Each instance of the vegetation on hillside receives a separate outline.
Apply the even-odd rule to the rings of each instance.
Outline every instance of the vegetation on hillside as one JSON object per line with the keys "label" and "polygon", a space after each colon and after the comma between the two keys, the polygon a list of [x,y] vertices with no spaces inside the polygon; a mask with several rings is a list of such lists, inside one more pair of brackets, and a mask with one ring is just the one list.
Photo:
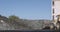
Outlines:
{"label": "vegetation on hillside", "polygon": [[17,16],[13,15],[9,16],[8,18],[6,17],[3,19],[8,19],[4,22],[6,23],[11,27],[13,27],[15,29],[40,29],[44,26],[44,22],[46,22],[46,21],[50,23],[52,21],[48,20],[31,20],[21,19]]}

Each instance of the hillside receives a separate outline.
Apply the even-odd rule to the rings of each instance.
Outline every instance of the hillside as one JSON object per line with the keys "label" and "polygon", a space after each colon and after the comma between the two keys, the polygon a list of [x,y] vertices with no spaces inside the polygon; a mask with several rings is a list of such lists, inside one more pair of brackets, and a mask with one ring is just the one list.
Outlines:
{"label": "hillside", "polygon": [[[12,23],[11,21],[11,23],[9,22],[7,17],[3,16],[0,16],[0,30],[22,30],[35,29],[42,29],[43,26],[47,23],[51,23],[53,21],[49,20],[42,20],[44,19],[40,20],[31,20],[23,19],[19,19],[19,21],[16,21]],[[2,20],[4,21],[1,21]]]}

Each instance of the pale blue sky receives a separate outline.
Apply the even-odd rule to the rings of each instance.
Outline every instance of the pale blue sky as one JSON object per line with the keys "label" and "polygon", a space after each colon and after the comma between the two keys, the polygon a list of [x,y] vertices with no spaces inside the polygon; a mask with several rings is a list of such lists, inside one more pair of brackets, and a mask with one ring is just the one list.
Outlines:
{"label": "pale blue sky", "polygon": [[15,15],[23,19],[46,19],[51,20],[51,0],[0,0],[0,14],[7,17],[11,15]]}

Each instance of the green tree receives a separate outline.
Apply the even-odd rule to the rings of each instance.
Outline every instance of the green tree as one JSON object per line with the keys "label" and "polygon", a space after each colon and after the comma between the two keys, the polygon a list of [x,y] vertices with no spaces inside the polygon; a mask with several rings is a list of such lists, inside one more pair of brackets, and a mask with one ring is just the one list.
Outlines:
{"label": "green tree", "polygon": [[11,15],[11,17],[10,15],[8,19],[11,21],[18,21],[19,19],[20,18],[14,15]]}
{"label": "green tree", "polygon": [[20,25],[18,21],[20,20],[19,17],[15,16],[16,15],[12,15],[8,17],[8,22],[9,24],[14,26],[15,28],[18,27],[20,26],[18,25]]}
{"label": "green tree", "polygon": [[23,21],[22,23],[22,20],[18,17],[14,15],[13,15],[9,16],[8,20],[9,18],[8,22],[9,22],[11,26],[14,26],[14,28],[19,29],[21,27],[26,27],[27,26],[25,22],[25,25]]}

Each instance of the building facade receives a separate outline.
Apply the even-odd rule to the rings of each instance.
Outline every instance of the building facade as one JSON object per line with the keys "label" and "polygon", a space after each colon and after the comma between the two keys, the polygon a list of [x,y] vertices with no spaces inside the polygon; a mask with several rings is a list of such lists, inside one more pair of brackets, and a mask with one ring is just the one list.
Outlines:
{"label": "building facade", "polygon": [[60,0],[52,0],[52,8],[53,12],[52,10],[53,14],[52,12],[53,16],[53,19],[57,19],[57,15],[60,15]]}
{"label": "building facade", "polygon": [[60,21],[59,19],[60,17],[60,0],[52,0],[52,17],[54,25],[58,27],[59,27],[59,25],[57,26],[57,22]]}

